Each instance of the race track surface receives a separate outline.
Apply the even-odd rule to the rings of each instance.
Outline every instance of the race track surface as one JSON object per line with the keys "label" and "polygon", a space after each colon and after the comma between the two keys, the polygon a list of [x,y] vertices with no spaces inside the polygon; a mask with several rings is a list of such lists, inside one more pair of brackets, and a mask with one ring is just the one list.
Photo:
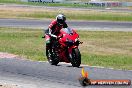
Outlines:
{"label": "race track surface", "polygon": [[[53,66],[46,62],[42,62],[32,61],[16,58],[2,58],[4,59],[0,59],[0,82],[4,83],[8,83],[13,84],[18,86],[18,88],[83,88],[79,83],[78,78],[80,77],[81,73],[82,66],[79,68],[71,67],[71,64],[67,64],[59,63],[58,66]],[[132,71],[118,70],[109,69],[103,68],[98,68],[86,66],[83,66],[85,70],[89,72],[89,78],[92,79],[128,79],[132,80]],[[88,86],[85,88],[132,88],[132,86]]]}
{"label": "race track surface", "polygon": [[[132,31],[132,22],[119,22],[103,21],[67,21],[67,23],[69,26],[69,27],[81,30],[85,30],[96,31]],[[36,29],[37,28],[46,29],[50,23],[52,21],[50,20],[41,20],[25,19],[0,19],[0,27],[12,27],[27,28],[32,28]]]}

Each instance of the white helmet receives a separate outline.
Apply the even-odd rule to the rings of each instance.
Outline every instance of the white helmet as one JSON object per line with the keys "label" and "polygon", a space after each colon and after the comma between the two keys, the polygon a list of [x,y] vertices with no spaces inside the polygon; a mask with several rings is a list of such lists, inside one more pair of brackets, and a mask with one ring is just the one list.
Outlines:
{"label": "white helmet", "polygon": [[56,17],[57,22],[61,25],[66,21],[66,19],[65,15],[61,14],[58,14]]}

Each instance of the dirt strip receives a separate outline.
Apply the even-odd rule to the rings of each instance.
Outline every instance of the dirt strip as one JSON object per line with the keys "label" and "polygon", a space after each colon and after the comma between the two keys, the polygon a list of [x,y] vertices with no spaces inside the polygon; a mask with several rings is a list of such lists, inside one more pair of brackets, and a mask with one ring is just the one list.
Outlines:
{"label": "dirt strip", "polygon": [[0,84],[0,88],[18,88],[17,85],[10,85],[4,84]]}
{"label": "dirt strip", "polygon": [[0,58],[15,58],[19,56],[17,55],[11,54],[3,52],[0,52]]}

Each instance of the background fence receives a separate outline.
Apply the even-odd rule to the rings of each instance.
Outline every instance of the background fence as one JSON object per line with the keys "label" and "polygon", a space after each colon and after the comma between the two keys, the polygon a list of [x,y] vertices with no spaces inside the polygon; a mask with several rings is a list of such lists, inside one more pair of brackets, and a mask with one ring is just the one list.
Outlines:
{"label": "background fence", "polygon": [[116,1],[89,1],[85,2],[77,1],[73,1],[59,0],[22,0],[20,1],[31,2],[41,2],[45,3],[43,2],[48,3],[54,3],[52,2],[57,3],[67,3],[80,4],[88,5],[100,7],[117,7],[128,6],[132,6],[132,2],[128,2]]}

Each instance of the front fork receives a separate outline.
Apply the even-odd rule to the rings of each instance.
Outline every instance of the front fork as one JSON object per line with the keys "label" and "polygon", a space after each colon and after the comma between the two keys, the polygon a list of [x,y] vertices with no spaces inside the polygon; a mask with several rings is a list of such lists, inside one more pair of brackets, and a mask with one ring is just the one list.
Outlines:
{"label": "front fork", "polygon": [[78,48],[78,46],[72,46],[68,48],[69,56],[71,60],[72,58],[72,50],[76,48]]}

